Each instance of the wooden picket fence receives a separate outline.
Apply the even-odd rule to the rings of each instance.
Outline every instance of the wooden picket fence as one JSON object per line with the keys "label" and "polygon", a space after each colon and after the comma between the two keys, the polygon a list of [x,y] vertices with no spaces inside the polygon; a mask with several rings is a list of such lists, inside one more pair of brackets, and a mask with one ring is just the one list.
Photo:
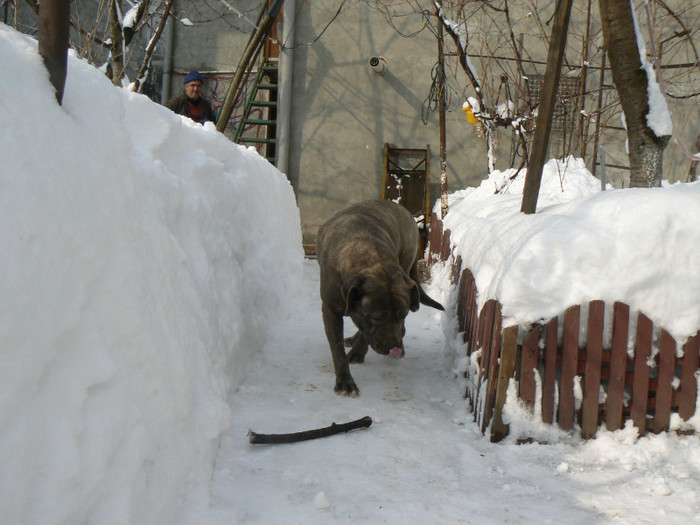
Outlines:
{"label": "wooden picket fence", "polygon": [[[685,422],[695,414],[697,394],[697,374],[700,363],[700,331],[684,343],[681,354],[677,352],[677,341],[662,328],[654,327],[652,321],[642,313],[638,313],[634,333],[629,333],[630,307],[618,301],[612,305],[612,335],[608,349],[604,347],[604,325],[606,306],[603,301],[596,300],[589,302],[587,319],[581,319],[581,305],[569,307],[563,314],[544,323],[529,327],[519,343],[519,326],[502,327],[501,306],[496,300],[488,300],[478,312],[476,286],[470,269],[461,269],[461,262],[459,256],[453,262],[452,280],[458,287],[458,329],[463,335],[467,356],[476,357],[477,371],[467,372],[468,388],[466,394],[472,404],[476,420],[484,434],[490,431],[491,441],[497,441],[508,435],[508,427],[502,420],[507,388],[512,378],[516,379],[518,397],[535,412],[535,403],[540,402],[543,423],[556,424],[563,430],[573,430],[577,423],[584,438],[593,438],[602,423],[609,430],[621,429],[629,419],[641,433],[668,431],[672,413],[677,413]],[[442,230],[442,222],[432,215],[428,261],[447,261],[451,255],[450,232]],[[577,376],[583,393],[578,405],[575,394]],[[586,331],[585,346],[578,343],[581,328]],[[540,384],[540,399],[535,398],[538,379]],[[634,357],[629,357],[628,348],[634,348]]]}

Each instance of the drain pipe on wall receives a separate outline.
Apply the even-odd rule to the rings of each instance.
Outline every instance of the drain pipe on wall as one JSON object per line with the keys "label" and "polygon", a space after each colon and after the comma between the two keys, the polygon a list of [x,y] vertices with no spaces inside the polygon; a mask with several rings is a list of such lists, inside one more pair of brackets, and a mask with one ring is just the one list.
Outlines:
{"label": "drain pipe on wall", "polygon": [[280,72],[279,84],[277,142],[277,168],[289,178],[288,171],[289,167],[291,123],[292,89],[294,58],[294,36],[296,0],[285,0],[282,37],[280,44],[280,62],[279,66]]}
{"label": "drain pipe on wall", "polygon": [[[164,56],[163,72],[161,94],[161,104],[165,104],[170,98],[173,56],[174,36],[175,26],[172,14],[169,14],[166,26],[164,47],[165,49]],[[173,9],[175,3],[173,0]]]}

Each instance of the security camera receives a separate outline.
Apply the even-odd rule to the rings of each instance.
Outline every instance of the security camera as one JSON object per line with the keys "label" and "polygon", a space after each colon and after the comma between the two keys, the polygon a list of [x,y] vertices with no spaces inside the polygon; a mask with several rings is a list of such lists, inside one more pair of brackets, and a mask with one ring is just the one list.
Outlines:
{"label": "security camera", "polygon": [[387,60],[383,57],[372,56],[369,60],[369,64],[374,74],[381,75],[384,73],[388,66]]}

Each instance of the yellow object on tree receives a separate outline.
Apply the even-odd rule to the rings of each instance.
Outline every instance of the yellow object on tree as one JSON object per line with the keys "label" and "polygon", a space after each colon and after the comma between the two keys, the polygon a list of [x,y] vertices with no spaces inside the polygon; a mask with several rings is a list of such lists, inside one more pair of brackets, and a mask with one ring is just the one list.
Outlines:
{"label": "yellow object on tree", "polygon": [[464,111],[466,115],[467,122],[471,124],[477,124],[479,121],[475,116],[471,107],[468,103],[465,103],[462,109],[463,113]]}

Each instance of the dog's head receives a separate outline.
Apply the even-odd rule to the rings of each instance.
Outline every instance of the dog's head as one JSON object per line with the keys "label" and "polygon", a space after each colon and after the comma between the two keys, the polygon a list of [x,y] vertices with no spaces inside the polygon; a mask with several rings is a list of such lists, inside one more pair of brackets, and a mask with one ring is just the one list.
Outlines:
{"label": "dog's head", "polygon": [[388,277],[384,275],[359,274],[347,281],[343,287],[343,294],[346,300],[346,315],[350,316],[357,327],[365,336],[371,347],[379,354],[400,357],[404,355],[403,337],[405,333],[404,321],[409,312],[418,310],[420,298],[419,288],[415,282],[397,267],[397,272]]}

